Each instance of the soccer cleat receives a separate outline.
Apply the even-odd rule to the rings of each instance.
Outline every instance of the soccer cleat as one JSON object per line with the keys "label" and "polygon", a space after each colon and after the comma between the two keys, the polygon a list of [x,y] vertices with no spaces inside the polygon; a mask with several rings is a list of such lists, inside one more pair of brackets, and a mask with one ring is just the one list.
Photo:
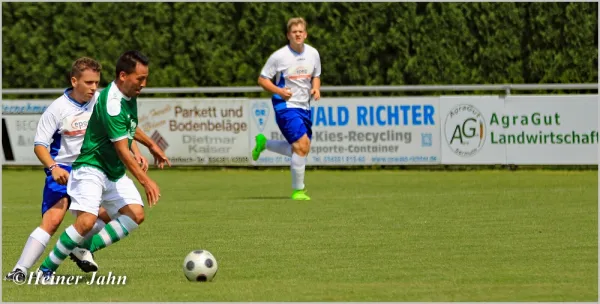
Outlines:
{"label": "soccer cleat", "polygon": [[70,259],[74,261],[81,270],[86,273],[91,272],[95,272],[99,269],[97,264],[93,258],[93,254],[89,250],[81,248],[76,247],[70,254]]}
{"label": "soccer cleat", "polygon": [[267,139],[264,135],[259,133],[255,138],[255,146],[253,150],[252,151],[252,157],[255,162],[259,159],[261,152],[265,150],[266,149],[266,145]]}
{"label": "soccer cleat", "polygon": [[301,190],[294,190],[291,197],[293,201],[294,200],[310,200],[311,198],[306,194],[307,190],[305,189]]}
{"label": "soccer cleat", "polygon": [[19,268],[16,269],[10,272],[5,276],[4,280],[7,281],[24,282],[26,278],[26,275],[24,271]]}
{"label": "soccer cleat", "polygon": [[54,273],[52,270],[45,268],[41,267],[36,271],[37,278],[41,278],[41,283],[44,285],[53,285],[54,283],[53,281]]}

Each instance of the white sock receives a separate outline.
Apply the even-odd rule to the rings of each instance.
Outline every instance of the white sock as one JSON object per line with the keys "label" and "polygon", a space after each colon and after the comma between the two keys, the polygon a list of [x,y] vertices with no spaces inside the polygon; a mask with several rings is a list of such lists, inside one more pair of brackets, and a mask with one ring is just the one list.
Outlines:
{"label": "white sock", "polygon": [[273,152],[286,156],[291,157],[292,155],[292,147],[287,141],[281,140],[268,140],[266,144],[266,149]]}
{"label": "white sock", "polygon": [[97,233],[103,229],[106,224],[102,219],[98,218],[97,219],[93,227],[84,237],[85,241],[86,240],[90,238]]}
{"label": "white sock", "polygon": [[13,269],[13,271],[19,268],[25,272],[27,272],[37,261],[43,253],[51,237],[51,235],[39,227],[37,227],[30,235],[27,241],[23,250],[20,258],[17,264]]}
{"label": "white sock", "polygon": [[304,180],[306,161],[306,156],[300,156],[294,152],[291,158],[291,163],[292,185],[293,190],[300,190],[304,189]]}

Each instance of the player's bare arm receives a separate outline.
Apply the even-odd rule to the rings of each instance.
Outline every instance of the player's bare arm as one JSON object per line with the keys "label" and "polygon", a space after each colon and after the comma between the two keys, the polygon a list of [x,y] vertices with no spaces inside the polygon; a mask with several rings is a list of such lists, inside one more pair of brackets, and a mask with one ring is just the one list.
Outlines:
{"label": "player's bare arm", "polygon": [[156,183],[152,180],[149,177],[136,162],[134,158],[132,158],[129,150],[128,143],[128,139],[123,139],[118,141],[113,142],[117,154],[129,172],[131,172],[133,175],[144,188],[147,196],[148,204],[151,206],[155,205],[158,201],[160,194],[159,189]]}
{"label": "player's bare arm", "polygon": [[149,165],[147,159],[142,155],[136,142],[134,140],[131,145],[131,149],[130,149],[133,154],[133,156],[136,161],[140,166],[145,173],[148,169]]}
{"label": "player's bare arm", "polygon": [[42,145],[36,145],[34,148],[34,152],[42,164],[51,171],[52,176],[54,180],[58,183],[62,185],[66,185],[69,177],[69,173],[56,164],[52,158],[48,150],[49,149]]}
{"label": "player's bare arm", "polygon": [[136,128],[136,131],[134,135],[134,139],[142,144],[148,148],[150,152],[154,157],[155,161],[155,165],[162,169],[165,163],[170,167],[171,165],[170,160],[166,156],[163,150],[149,137],[139,128]]}
{"label": "player's bare arm", "polygon": [[320,92],[321,84],[320,77],[314,77],[312,80],[312,88],[310,93],[316,101],[320,99]]}
{"label": "player's bare arm", "polygon": [[283,99],[288,100],[291,98],[292,94],[290,89],[288,88],[280,88],[273,84],[270,79],[265,78],[261,76],[259,76],[258,80],[258,84],[265,90],[274,94],[277,94],[283,98]]}

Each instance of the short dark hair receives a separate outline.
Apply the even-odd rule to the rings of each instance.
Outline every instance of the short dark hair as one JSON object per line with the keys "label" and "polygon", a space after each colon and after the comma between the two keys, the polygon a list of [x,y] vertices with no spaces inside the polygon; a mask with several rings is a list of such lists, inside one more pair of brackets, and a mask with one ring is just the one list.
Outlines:
{"label": "short dark hair", "polygon": [[149,58],[140,52],[135,50],[130,50],[122,54],[117,61],[116,66],[116,72],[115,76],[117,80],[122,71],[128,74],[132,73],[135,69],[137,62],[147,67],[149,63]]}
{"label": "short dark hair", "polygon": [[79,78],[83,72],[84,71],[88,69],[92,70],[92,71],[100,73],[102,69],[101,64],[97,61],[89,57],[82,57],[73,62],[71,69],[70,76],[71,77]]}

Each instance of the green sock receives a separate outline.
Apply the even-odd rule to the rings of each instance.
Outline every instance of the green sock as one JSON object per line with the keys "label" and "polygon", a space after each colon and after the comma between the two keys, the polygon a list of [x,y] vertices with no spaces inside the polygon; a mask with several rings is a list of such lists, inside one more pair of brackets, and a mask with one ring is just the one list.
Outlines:
{"label": "green sock", "polygon": [[92,237],[87,239],[82,245],[81,247],[86,248],[92,252],[95,252],[112,244],[118,241],[127,236],[130,232],[138,227],[137,223],[136,223],[129,217],[125,215],[121,215],[107,224],[106,224],[104,228]]}
{"label": "green sock", "polygon": [[70,225],[60,236],[58,241],[53,249],[43,262],[40,268],[44,268],[56,271],[59,266],[64,260],[72,251],[83,239],[83,238],[75,229],[73,225]]}

